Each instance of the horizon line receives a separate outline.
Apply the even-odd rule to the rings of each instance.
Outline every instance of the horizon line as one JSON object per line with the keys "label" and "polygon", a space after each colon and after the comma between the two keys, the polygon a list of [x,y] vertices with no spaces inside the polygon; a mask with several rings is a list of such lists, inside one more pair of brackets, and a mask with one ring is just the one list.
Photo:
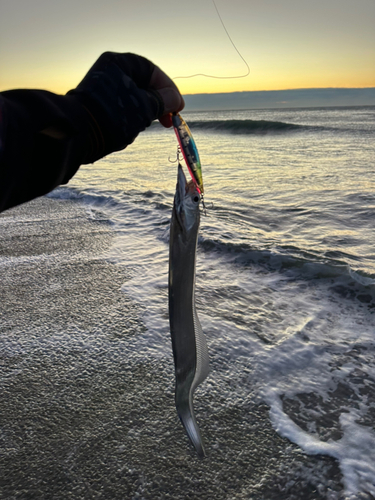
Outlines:
{"label": "horizon line", "polygon": [[276,89],[254,90],[249,90],[226,92],[203,92],[183,94],[181,95],[189,96],[200,95],[231,94],[237,94],[255,92],[284,92],[288,91],[311,90],[375,90],[375,86],[368,87],[304,87],[296,88]]}

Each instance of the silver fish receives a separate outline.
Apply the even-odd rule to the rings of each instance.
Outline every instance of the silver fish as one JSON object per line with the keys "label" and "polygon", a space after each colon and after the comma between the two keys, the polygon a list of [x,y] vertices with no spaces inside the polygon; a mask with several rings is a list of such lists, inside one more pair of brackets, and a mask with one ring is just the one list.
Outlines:
{"label": "silver fish", "polygon": [[200,219],[200,196],[194,181],[187,182],[183,169],[179,163],[178,168],[178,176],[170,230],[169,287],[169,317],[176,376],[175,399],[177,412],[190,440],[201,458],[205,457],[205,451],[199,428],[195,416],[193,406],[193,395],[196,388],[207,377],[209,369],[209,359],[206,341],[195,308],[195,271],[197,242]]}

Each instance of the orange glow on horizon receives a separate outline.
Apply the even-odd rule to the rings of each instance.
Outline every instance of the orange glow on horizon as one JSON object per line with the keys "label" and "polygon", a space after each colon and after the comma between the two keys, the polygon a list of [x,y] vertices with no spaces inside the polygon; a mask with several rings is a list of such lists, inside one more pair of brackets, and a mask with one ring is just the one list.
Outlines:
{"label": "orange glow on horizon", "polygon": [[[63,3],[40,0],[36,3],[25,0],[2,0],[0,8],[0,91],[15,88],[40,88],[63,94],[78,84],[101,53],[108,50],[141,54],[158,64],[170,77],[200,73],[223,76],[246,74],[246,67],[227,37],[210,1],[191,0],[187,10],[185,3],[172,0],[143,0],[130,6],[116,0],[109,0],[104,4],[98,0],[67,0]],[[348,0],[343,9],[342,0],[316,0],[312,3],[305,0],[254,2],[247,0],[217,0],[217,6],[228,30],[242,56],[250,66],[250,74],[247,78],[231,79],[194,78],[175,80],[182,94],[221,93],[308,88],[363,88],[375,86],[375,3],[368,0]],[[155,26],[169,27],[156,30]]]}

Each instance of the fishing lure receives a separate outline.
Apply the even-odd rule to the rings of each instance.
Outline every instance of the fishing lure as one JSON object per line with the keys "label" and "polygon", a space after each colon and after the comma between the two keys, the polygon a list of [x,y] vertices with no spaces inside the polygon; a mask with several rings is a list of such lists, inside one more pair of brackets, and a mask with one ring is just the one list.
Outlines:
{"label": "fishing lure", "polygon": [[172,122],[179,144],[183,156],[187,167],[199,193],[203,195],[204,191],[201,165],[198,150],[188,125],[178,112],[172,115]]}

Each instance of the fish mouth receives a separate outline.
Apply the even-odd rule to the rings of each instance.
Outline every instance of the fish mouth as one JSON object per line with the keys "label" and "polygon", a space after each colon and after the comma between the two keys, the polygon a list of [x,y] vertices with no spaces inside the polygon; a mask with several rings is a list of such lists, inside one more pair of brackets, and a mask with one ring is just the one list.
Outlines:
{"label": "fish mouth", "polygon": [[186,193],[187,184],[187,180],[182,167],[180,163],[178,165],[178,170],[177,189],[181,201],[183,200]]}
{"label": "fish mouth", "polygon": [[174,210],[176,217],[178,223],[183,233],[185,228],[184,219],[184,199],[186,194],[187,184],[187,180],[181,165],[179,162],[178,167],[178,172],[176,190],[175,195],[174,206]]}
{"label": "fish mouth", "polygon": [[[196,185],[193,180],[188,181],[180,163],[178,165],[178,172],[176,189],[174,203],[174,212],[183,235],[193,227],[198,222],[199,225],[199,207],[200,195]],[[198,214],[196,213],[196,209],[198,210]]]}

